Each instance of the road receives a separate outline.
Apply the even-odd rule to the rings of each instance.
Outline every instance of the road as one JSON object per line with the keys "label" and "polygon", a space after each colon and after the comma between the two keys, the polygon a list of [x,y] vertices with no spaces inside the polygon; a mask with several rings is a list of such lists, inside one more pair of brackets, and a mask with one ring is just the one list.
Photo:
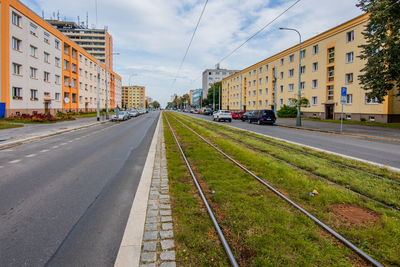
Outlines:
{"label": "road", "polygon": [[0,151],[0,266],[112,266],[117,254],[129,213],[160,112],[152,112],[119,124],[108,123],[48,138]]}
{"label": "road", "polygon": [[[227,122],[220,122],[228,125],[263,134],[314,147],[337,153],[362,159],[386,165],[397,168],[400,168],[400,142],[383,140],[371,139],[324,133],[306,131],[275,126],[251,124],[237,120],[233,120],[231,123]],[[185,113],[185,114],[212,121],[212,116],[207,116],[196,114]]]}

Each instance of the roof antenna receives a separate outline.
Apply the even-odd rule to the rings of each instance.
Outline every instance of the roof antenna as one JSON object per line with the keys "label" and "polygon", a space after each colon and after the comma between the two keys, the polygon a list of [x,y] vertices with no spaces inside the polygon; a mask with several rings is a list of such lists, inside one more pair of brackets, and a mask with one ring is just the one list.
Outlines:
{"label": "roof antenna", "polygon": [[88,12],[86,12],[86,28],[88,28]]}
{"label": "roof antenna", "polygon": [[81,17],[77,16],[77,21],[79,23],[77,23],[79,27],[80,23],[80,18]]}
{"label": "roof antenna", "polygon": [[60,13],[58,9],[57,14],[57,19],[59,22],[60,18]]}
{"label": "roof antenna", "polygon": [[44,19],[44,10],[42,10],[42,19]]}

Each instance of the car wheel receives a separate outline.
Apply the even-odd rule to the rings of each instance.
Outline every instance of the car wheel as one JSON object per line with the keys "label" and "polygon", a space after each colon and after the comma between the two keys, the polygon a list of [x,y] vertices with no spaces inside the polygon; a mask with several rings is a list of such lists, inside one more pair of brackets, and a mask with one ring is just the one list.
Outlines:
{"label": "car wheel", "polygon": [[232,122],[232,119],[229,119],[229,122]]}
{"label": "car wheel", "polygon": [[215,117],[213,117],[213,121],[215,121]]}
{"label": "car wheel", "polygon": [[259,119],[257,122],[258,125],[261,125],[261,121]]}

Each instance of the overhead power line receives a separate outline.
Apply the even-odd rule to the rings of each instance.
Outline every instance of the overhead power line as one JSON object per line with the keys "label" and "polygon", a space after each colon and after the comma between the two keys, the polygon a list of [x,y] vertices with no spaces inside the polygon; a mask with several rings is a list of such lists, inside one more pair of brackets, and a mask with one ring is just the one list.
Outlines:
{"label": "overhead power line", "polygon": [[208,0],[206,0],[199,18],[192,35],[189,43],[187,47],[184,55],[181,62],[176,75],[171,86],[171,88],[174,84],[178,76],[183,65],[189,50],[193,40],[196,32],[200,23],[201,19],[203,15],[208,2]]}
{"label": "overhead power line", "polygon": [[218,64],[220,63],[229,57],[243,46],[249,41],[257,35],[274,22],[284,14],[302,0],[298,0],[295,2],[282,12],[276,17],[271,21],[264,26],[259,30],[252,35],[236,48],[233,50],[227,55],[221,59],[218,63]]}

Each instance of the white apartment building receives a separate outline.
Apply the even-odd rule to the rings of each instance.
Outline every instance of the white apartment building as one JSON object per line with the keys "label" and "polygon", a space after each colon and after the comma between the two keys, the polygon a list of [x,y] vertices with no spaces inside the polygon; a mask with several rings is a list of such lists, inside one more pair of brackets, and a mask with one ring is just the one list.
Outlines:
{"label": "white apartment building", "polygon": [[221,69],[220,68],[219,64],[217,64],[215,69],[207,69],[203,71],[202,78],[202,93],[203,99],[207,97],[208,91],[209,88],[216,82],[222,81],[222,79],[231,75],[238,71],[239,70],[235,70]]}

